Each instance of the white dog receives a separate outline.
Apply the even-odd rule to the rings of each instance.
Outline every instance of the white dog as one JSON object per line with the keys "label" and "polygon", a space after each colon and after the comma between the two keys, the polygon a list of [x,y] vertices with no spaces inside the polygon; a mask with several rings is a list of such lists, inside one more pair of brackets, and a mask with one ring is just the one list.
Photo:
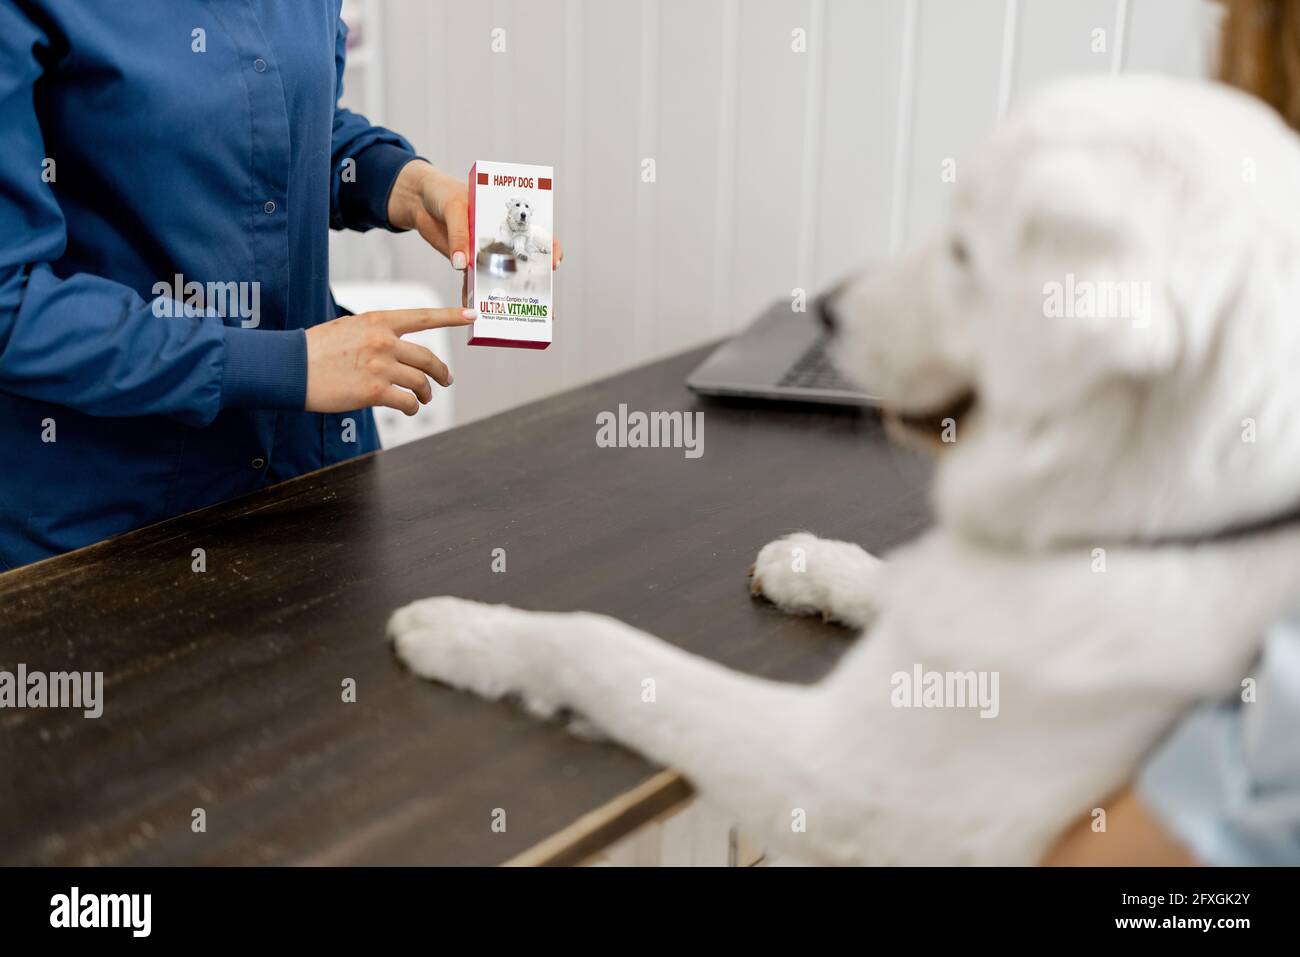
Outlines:
{"label": "white dog", "polygon": [[498,240],[512,248],[517,256],[526,260],[533,253],[548,254],[550,250],[549,243],[534,231],[532,203],[517,195],[506,202],[506,215],[498,229]]}
{"label": "white dog", "polygon": [[[1300,594],[1300,523],[1287,520],[1300,500],[1300,154],[1296,138],[1263,106],[1224,87],[1154,78],[1070,81],[1052,88],[999,132],[961,173],[950,227],[900,262],[853,281],[835,300],[836,362],[908,415],[969,406],[935,475],[935,528],[881,562],[855,545],[798,534],[769,544],[758,555],[753,581],[766,597],[791,612],[820,612],[867,632],[828,677],[812,687],[786,685],[731,672],[609,618],[584,613],[543,614],[440,597],[395,612],[389,627],[398,655],[416,673],[493,699],[514,692],[538,715],[571,708],[616,740],[681,772],[770,846],[809,861],[867,863],[1028,863],[1039,861],[1062,829],[1124,786],[1160,735],[1195,702],[1236,692],[1259,650],[1262,630]],[[907,688],[916,672],[941,675],[940,687]],[[653,707],[639,700],[647,676],[658,683]],[[976,688],[995,691],[997,701],[972,708]]]}

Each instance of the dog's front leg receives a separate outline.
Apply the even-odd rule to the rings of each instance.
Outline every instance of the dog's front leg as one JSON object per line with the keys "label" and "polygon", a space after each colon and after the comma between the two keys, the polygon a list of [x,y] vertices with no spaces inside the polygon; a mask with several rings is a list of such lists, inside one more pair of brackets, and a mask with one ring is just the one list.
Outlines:
{"label": "dog's front leg", "polygon": [[869,623],[878,608],[884,562],[852,543],[820,538],[805,531],[774,540],[761,549],[750,574],[753,594],[763,596],[782,609],[795,614],[820,614],[824,617],[859,629]]}
{"label": "dog's front leg", "polygon": [[756,837],[806,859],[838,860],[846,852],[845,836],[830,826],[828,803],[845,798],[834,774],[844,756],[836,753],[846,735],[834,732],[823,688],[780,684],[740,674],[690,654],[613,619],[588,613],[537,613],[443,597],[418,601],[395,612],[388,626],[399,658],[416,674],[493,699],[516,694],[531,712],[544,716],[571,709],[604,733],[657,762],[681,770],[701,792],[734,814]]}

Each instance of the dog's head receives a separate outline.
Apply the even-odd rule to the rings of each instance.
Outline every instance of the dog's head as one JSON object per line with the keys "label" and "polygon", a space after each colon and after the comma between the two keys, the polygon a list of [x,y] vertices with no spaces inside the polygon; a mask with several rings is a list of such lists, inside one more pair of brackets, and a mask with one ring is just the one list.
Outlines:
{"label": "dog's head", "polygon": [[959,173],[950,221],[940,234],[908,256],[851,280],[824,306],[836,331],[832,354],[841,370],[884,398],[905,420],[938,422],[948,443],[936,475],[935,504],[939,520],[971,535],[1025,544],[1080,543],[1203,534],[1289,508],[1300,494],[1300,387],[1300,318],[1290,314],[1300,307],[1300,150],[1292,133],[1264,106],[1224,87],[1151,77],[1067,81],[1047,91],[1003,127]]}
{"label": "dog's head", "polygon": [[513,231],[522,232],[528,228],[532,213],[531,205],[526,199],[516,196],[507,201],[506,206],[508,224]]}

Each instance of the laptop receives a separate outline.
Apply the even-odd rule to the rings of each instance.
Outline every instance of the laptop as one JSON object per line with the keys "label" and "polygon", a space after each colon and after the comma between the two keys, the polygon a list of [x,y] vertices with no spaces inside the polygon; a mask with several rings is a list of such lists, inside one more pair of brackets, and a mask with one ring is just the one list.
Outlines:
{"label": "laptop", "polygon": [[842,378],[833,367],[826,352],[827,335],[814,310],[802,313],[791,312],[788,300],[780,300],[768,308],[745,330],[716,349],[686,380],[687,388],[702,395],[842,405],[873,406],[880,404],[878,399]]}

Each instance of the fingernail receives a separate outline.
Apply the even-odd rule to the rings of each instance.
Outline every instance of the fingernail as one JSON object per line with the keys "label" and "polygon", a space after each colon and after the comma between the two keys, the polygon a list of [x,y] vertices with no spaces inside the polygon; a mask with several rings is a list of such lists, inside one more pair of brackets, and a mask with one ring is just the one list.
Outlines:
{"label": "fingernail", "polygon": [[463,251],[458,250],[452,254],[451,263],[456,270],[463,270],[466,265],[466,257]]}
{"label": "fingernail", "polygon": [[463,318],[469,320],[474,320],[479,317],[479,313],[477,309],[473,308],[465,308],[462,313]]}
{"label": "fingernail", "polygon": [[454,381],[454,377],[449,369],[447,377],[447,386],[451,386]]}

